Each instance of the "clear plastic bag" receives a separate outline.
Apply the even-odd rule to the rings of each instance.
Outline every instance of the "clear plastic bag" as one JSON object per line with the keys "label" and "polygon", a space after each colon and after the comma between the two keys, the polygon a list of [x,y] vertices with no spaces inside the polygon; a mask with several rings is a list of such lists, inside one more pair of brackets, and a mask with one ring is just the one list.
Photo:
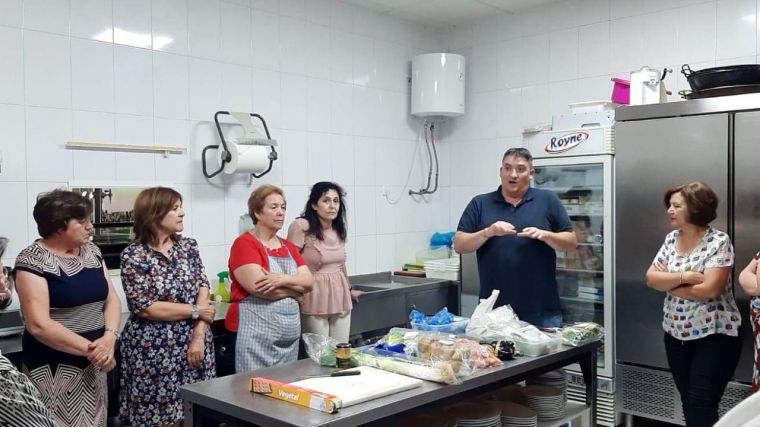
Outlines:
{"label": "clear plastic bag", "polygon": [[389,344],[403,344],[403,350],[406,357],[415,361],[434,363],[441,362],[450,364],[457,377],[466,377],[477,369],[501,365],[501,361],[496,356],[494,350],[468,338],[445,333],[424,331],[419,331],[400,328],[392,328],[389,333],[382,341]]}
{"label": "clear plastic bag", "polygon": [[336,365],[336,347],[338,343],[335,339],[312,333],[304,333],[302,336],[305,346],[306,351],[310,359],[322,366],[335,367]]}
{"label": "clear plastic bag", "polygon": [[494,290],[491,295],[486,299],[481,300],[470,319],[466,329],[466,334],[480,339],[493,340],[501,339],[510,336],[512,332],[529,324],[520,320],[508,304],[494,309],[493,307],[499,295],[499,290]]}
{"label": "clear plastic bag", "polygon": [[604,335],[604,328],[600,325],[593,322],[581,322],[563,326],[561,333],[563,343],[572,346],[578,346],[601,339]]}

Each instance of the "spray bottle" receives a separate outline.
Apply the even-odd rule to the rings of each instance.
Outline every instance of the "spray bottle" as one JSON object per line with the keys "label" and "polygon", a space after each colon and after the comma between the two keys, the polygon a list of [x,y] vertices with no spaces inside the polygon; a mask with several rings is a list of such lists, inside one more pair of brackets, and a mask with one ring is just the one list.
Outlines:
{"label": "spray bottle", "polygon": [[217,273],[218,283],[216,288],[213,293],[213,298],[215,302],[230,302],[230,294],[227,288],[226,282],[229,280],[227,271]]}

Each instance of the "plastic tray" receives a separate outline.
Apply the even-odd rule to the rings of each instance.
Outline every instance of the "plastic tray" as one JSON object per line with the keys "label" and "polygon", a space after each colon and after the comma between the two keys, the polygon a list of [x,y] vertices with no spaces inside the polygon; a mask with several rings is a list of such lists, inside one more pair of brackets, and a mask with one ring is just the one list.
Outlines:
{"label": "plastic tray", "polygon": [[411,325],[413,330],[427,331],[431,331],[448,333],[457,334],[464,334],[467,326],[469,322],[469,318],[455,316],[453,323],[445,325],[430,325],[412,322]]}
{"label": "plastic tray", "polygon": [[561,336],[557,335],[555,337],[553,334],[551,340],[542,342],[532,342],[524,341],[518,338],[508,338],[515,343],[516,349],[526,356],[539,356],[557,351],[561,348],[562,344]]}

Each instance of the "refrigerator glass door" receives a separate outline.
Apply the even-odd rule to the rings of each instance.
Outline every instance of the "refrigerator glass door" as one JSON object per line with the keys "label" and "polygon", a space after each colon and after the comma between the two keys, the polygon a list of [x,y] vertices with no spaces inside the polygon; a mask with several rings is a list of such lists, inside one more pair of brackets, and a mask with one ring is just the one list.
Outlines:
{"label": "refrigerator glass door", "polygon": [[558,196],[569,216],[578,240],[576,251],[557,252],[557,270],[556,274],[564,323],[592,321],[606,328],[606,338],[598,359],[599,375],[611,377],[613,361],[613,317],[611,312],[613,304],[612,273],[613,264],[611,259],[612,239],[612,157],[608,156],[575,157],[534,160],[535,173],[532,185],[536,188],[552,191]]}

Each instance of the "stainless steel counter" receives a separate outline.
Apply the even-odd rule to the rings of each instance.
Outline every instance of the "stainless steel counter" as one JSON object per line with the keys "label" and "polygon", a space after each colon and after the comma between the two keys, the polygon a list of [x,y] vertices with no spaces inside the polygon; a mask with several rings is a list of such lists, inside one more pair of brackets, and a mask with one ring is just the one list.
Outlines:
{"label": "stainless steel counter", "polygon": [[342,409],[337,414],[327,414],[311,409],[249,392],[248,381],[251,376],[263,377],[286,382],[298,381],[302,376],[329,373],[332,369],[319,366],[309,359],[281,366],[230,376],[182,387],[181,393],[185,403],[185,425],[191,427],[201,427],[205,419],[211,422],[223,421],[229,425],[242,426],[260,425],[265,426],[354,426],[392,417],[396,414],[434,402],[450,403],[520,381],[537,374],[578,362],[583,370],[586,386],[586,403],[591,406],[591,424],[595,425],[596,379],[597,350],[601,342],[594,342],[577,348],[565,347],[557,353],[536,357],[522,357],[498,367],[480,371],[458,385],[443,385],[427,381],[420,387]]}

